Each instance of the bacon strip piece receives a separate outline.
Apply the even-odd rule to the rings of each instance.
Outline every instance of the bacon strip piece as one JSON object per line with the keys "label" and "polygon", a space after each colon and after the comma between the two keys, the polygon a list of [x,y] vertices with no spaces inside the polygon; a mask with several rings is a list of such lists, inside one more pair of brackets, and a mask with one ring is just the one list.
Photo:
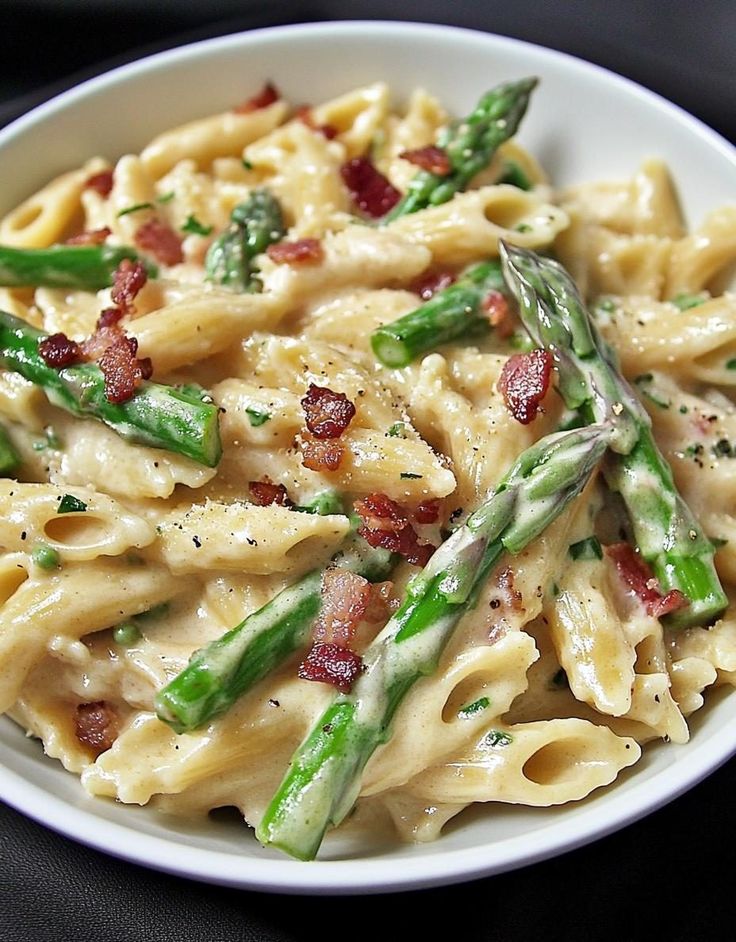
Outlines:
{"label": "bacon strip piece", "polygon": [[356,410],[354,404],[342,393],[336,393],[326,387],[321,387],[310,382],[306,395],[300,400],[305,413],[307,429],[318,439],[332,439],[339,438],[347,428],[355,414]]}
{"label": "bacon strip piece", "polygon": [[415,281],[411,285],[409,290],[417,294],[425,301],[429,300],[438,292],[448,287],[455,282],[456,278],[451,272],[443,271],[433,271],[421,276]]}
{"label": "bacon strip piece", "polygon": [[644,559],[628,544],[623,542],[606,546],[606,552],[614,562],[619,576],[625,584],[640,599],[649,615],[658,618],[690,604],[687,598],[679,589],[672,589],[662,596],[658,582]]}
{"label": "bacon strip piece", "polygon": [[307,264],[318,264],[324,260],[324,252],[321,240],[314,238],[305,238],[299,240],[274,243],[267,247],[266,253],[271,260],[278,264],[302,265]]}
{"label": "bacon strip piece", "polygon": [[328,440],[306,439],[301,443],[302,465],[308,469],[318,472],[337,471],[345,455],[345,445],[337,439]]}
{"label": "bacon strip piece", "polygon": [[76,738],[82,743],[88,746],[98,755],[111,747],[119,734],[118,718],[115,709],[105,701],[97,701],[86,703],[81,703],[76,708],[74,717],[75,731]]}
{"label": "bacon strip piece", "polygon": [[438,176],[446,176],[453,171],[451,162],[445,150],[434,145],[430,145],[420,148],[402,151],[398,156],[428,172]]}
{"label": "bacon strip piece", "polygon": [[160,220],[155,218],[141,225],[136,232],[134,238],[135,243],[141,248],[151,253],[160,263],[169,266],[183,262],[182,240],[176,232]]}
{"label": "bacon strip piece", "polygon": [[337,128],[329,124],[317,125],[314,120],[312,109],[307,105],[302,105],[295,111],[295,117],[312,130],[322,134],[326,139],[331,140],[337,136],[338,132]]}
{"label": "bacon strip piece", "polygon": [[356,653],[340,645],[333,643],[318,643],[313,645],[298,670],[298,676],[302,679],[332,684],[342,692],[347,693],[363,668],[362,658]]}
{"label": "bacon strip piece", "polygon": [[81,361],[84,357],[83,351],[77,342],[69,338],[63,333],[59,332],[48,336],[39,341],[38,348],[39,354],[47,365],[55,369],[59,369]]}
{"label": "bacon strip piece", "polygon": [[288,496],[286,488],[283,484],[275,484],[267,478],[262,481],[250,481],[248,485],[252,502],[259,506],[269,506],[273,504],[287,507],[292,506],[292,502]]}
{"label": "bacon strip piece", "polygon": [[490,290],[481,303],[481,308],[488,316],[489,322],[501,339],[506,339],[513,333],[514,327],[510,309],[507,298],[498,290]]}
{"label": "bacon strip piece", "polygon": [[266,107],[279,100],[281,96],[275,85],[269,81],[264,84],[258,93],[232,109],[235,113],[246,114]]}
{"label": "bacon strip piece", "polygon": [[111,292],[111,299],[122,312],[123,316],[132,312],[134,300],[147,281],[147,273],[142,262],[123,258],[113,275],[113,284]]}
{"label": "bacon strip piece", "polygon": [[372,587],[369,581],[361,576],[346,569],[328,568],[323,575],[321,591],[322,605],[313,633],[315,642],[336,644],[346,647],[350,646],[358,626],[365,617],[372,597]]}
{"label": "bacon strip piece", "polygon": [[[125,402],[132,398],[136,390],[142,381],[151,377],[153,369],[150,358],[136,359],[138,344],[137,339],[126,335],[118,328],[118,334],[106,348],[98,360],[98,364],[103,374],[105,395],[108,401],[115,403]],[[107,327],[103,329],[110,332],[116,328]]]}
{"label": "bacon strip piece", "polygon": [[85,231],[69,238],[65,240],[65,244],[70,245],[96,245],[103,244],[111,233],[110,227],[102,227],[97,229]]}
{"label": "bacon strip piece", "polygon": [[382,547],[403,556],[409,563],[420,567],[426,565],[437,547],[428,543],[420,544],[415,530],[409,520],[408,514],[401,506],[383,493],[374,493],[361,500],[355,502],[354,509],[364,523],[357,531],[372,547]]}
{"label": "bacon strip piece", "polygon": [[401,194],[384,175],[379,172],[367,157],[356,157],[341,166],[340,170],[343,181],[350,192],[353,200],[360,210],[372,218],[379,218],[391,210],[401,198]]}
{"label": "bacon strip piece", "polygon": [[107,197],[111,192],[113,185],[113,170],[109,169],[92,175],[84,182],[84,189],[92,189],[99,193],[102,197]]}
{"label": "bacon strip piece", "polygon": [[424,524],[430,524],[436,522],[439,517],[441,502],[439,499],[429,499],[418,504],[413,513],[414,518],[417,523]]}
{"label": "bacon strip piece", "polygon": [[514,354],[505,363],[498,382],[498,387],[503,396],[507,408],[513,417],[522,424],[527,425],[536,418],[541,404],[549,388],[553,361],[550,353],[543,349],[536,349],[528,353]]}

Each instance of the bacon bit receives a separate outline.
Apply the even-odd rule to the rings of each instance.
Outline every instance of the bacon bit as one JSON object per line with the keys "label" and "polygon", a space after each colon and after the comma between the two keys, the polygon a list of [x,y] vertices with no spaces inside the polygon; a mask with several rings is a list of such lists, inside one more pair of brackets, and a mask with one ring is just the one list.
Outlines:
{"label": "bacon bit", "polygon": [[403,556],[410,564],[424,567],[436,549],[434,545],[428,543],[420,544],[415,529],[409,521],[406,511],[397,503],[383,493],[374,493],[361,500],[355,502],[354,508],[364,524],[357,531],[372,547],[382,547]]}
{"label": "bacon bit", "polygon": [[58,369],[80,362],[84,358],[83,351],[79,344],[62,333],[56,333],[39,340],[38,351],[47,366]]}
{"label": "bacon bit", "polygon": [[115,325],[121,320],[125,313],[120,307],[112,307],[111,308],[107,308],[102,311],[96,323],[96,329],[98,330]]}
{"label": "bacon bit", "polygon": [[337,136],[338,132],[337,128],[330,124],[316,125],[313,117],[312,110],[309,105],[302,105],[295,111],[295,117],[312,130],[322,134],[326,139],[331,140]]}
{"label": "bacon bit", "polygon": [[288,496],[286,488],[283,484],[275,484],[267,477],[262,481],[251,481],[248,485],[251,498],[254,503],[259,506],[269,506],[273,504],[287,507],[292,506],[292,502]]}
{"label": "bacon bit", "polygon": [[522,424],[527,425],[536,418],[541,403],[549,388],[552,366],[552,356],[547,350],[536,349],[528,353],[514,354],[505,363],[498,382],[498,387],[503,396],[506,407],[514,418]]}
{"label": "bacon bit", "polygon": [[96,701],[88,703],[81,703],[76,708],[74,720],[76,738],[82,743],[90,747],[97,755],[111,748],[119,734],[118,719],[115,709],[105,701]]}
{"label": "bacon bit", "polygon": [[100,326],[98,320],[98,327],[95,332],[80,345],[84,360],[98,360],[110,346],[118,342],[125,334],[108,312],[118,309],[106,309],[100,317],[112,321],[105,325]]}
{"label": "bacon bit", "polygon": [[65,240],[65,244],[70,245],[96,245],[103,244],[107,238],[111,233],[110,227],[103,227],[93,230],[85,231],[69,238]]}
{"label": "bacon bit", "polygon": [[162,264],[170,266],[182,262],[183,258],[182,247],[182,240],[178,234],[166,224],[155,218],[143,224],[135,233],[134,240],[139,247],[150,252]]}
{"label": "bacon bit", "polygon": [[302,463],[305,468],[318,472],[337,471],[345,454],[345,447],[343,443],[335,439],[325,440],[306,439],[301,443]]}
{"label": "bacon bit", "polygon": [[281,98],[280,94],[276,87],[270,82],[266,82],[258,93],[232,109],[235,113],[246,114],[267,107]]}
{"label": "bacon bit", "polygon": [[340,170],[342,179],[351,194],[353,200],[362,212],[372,218],[379,218],[391,210],[401,198],[401,194],[389,181],[384,175],[379,172],[367,157],[356,157],[341,166]]}
{"label": "bacon bit", "polygon": [[299,240],[278,242],[268,246],[266,253],[271,260],[278,264],[288,264],[297,265],[322,263],[324,256],[324,252],[321,240],[314,238],[305,238]]}
{"label": "bacon bit", "polygon": [[651,570],[643,558],[627,543],[617,543],[606,546],[606,552],[614,562],[619,576],[626,585],[641,601],[649,615],[658,618],[689,604],[688,598],[678,589],[669,590],[663,597],[658,583]]}
{"label": "bacon bit", "polygon": [[435,523],[439,517],[441,502],[439,499],[430,499],[420,503],[414,510],[413,515],[416,522],[422,524],[428,524]]}
{"label": "bacon bit", "polygon": [[346,647],[350,646],[358,626],[365,616],[371,599],[371,585],[368,580],[348,570],[339,568],[331,568],[326,570],[323,576],[321,589],[322,605],[314,630],[314,641],[320,643],[330,643]]}
{"label": "bacon bit", "polygon": [[371,595],[368,607],[364,616],[364,620],[370,623],[378,623],[385,622],[390,613],[396,611],[400,604],[399,600],[392,597],[394,583],[391,581],[385,581],[380,583],[375,583],[371,585]]}
{"label": "bacon bit", "polygon": [[344,693],[349,692],[355,680],[363,669],[362,657],[349,649],[337,644],[336,643],[315,643],[298,669],[299,678],[306,680],[332,684]]}
{"label": "bacon bit", "polygon": [[107,197],[111,192],[113,185],[113,170],[109,169],[90,176],[84,183],[84,189],[92,189],[99,193],[102,197]]}
{"label": "bacon bit", "polygon": [[446,271],[439,271],[435,272],[429,272],[413,282],[409,289],[420,296],[425,301],[430,300],[436,293],[448,287],[456,281],[455,275]]}
{"label": "bacon bit", "polygon": [[[97,362],[103,374],[105,395],[111,403],[121,403],[131,399],[141,382],[152,375],[152,365],[150,359],[137,360],[136,355],[138,344],[136,338],[126,336],[123,332],[118,329],[118,336],[107,347]],[[116,328],[108,327],[105,331],[112,331]]]}
{"label": "bacon bit", "polygon": [[131,313],[134,309],[133,302],[136,297],[147,281],[147,273],[141,261],[133,261],[129,259],[122,259],[113,275],[113,284],[110,297],[117,307],[121,309],[123,315]]}
{"label": "bacon bit", "polygon": [[326,387],[320,387],[310,382],[306,395],[301,400],[301,404],[304,410],[307,428],[317,439],[333,439],[338,438],[345,432],[356,412],[354,404],[342,393],[336,393]]}
{"label": "bacon bit", "polygon": [[495,290],[491,290],[484,298],[481,304],[482,309],[487,313],[489,322],[501,339],[507,339],[514,331],[514,327],[511,316],[511,311],[506,297],[499,291]]}
{"label": "bacon bit", "polygon": [[444,177],[452,172],[452,164],[445,150],[434,145],[430,145],[420,148],[403,151],[398,156],[428,172],[438,176]]}

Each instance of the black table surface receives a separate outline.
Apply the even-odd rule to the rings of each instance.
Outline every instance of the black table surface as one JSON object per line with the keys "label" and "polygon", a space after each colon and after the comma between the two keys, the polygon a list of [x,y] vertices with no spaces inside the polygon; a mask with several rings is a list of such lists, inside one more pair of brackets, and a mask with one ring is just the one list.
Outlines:
{"label": "black table surface", "polygon": [[[608,837],[554,859],[505,874],[460,885],[378,896],[296,897],[226,889],[177,878],[113,859],[56,834],[0,803],[0,940],[19,942],[216,942],[241,939],[274,942],[308,939],[434,938],[446,916],[447,934],[458,942],[527,940],[628,939],[708,940],[736,939],[736,917],[731,913],[736,822],[736,758],[666,807]],[[396,19],[453,24],[516,37],[573,54],[627,76],[671,99],[736,144],[735,0],[574,0],[542,3],[525,0],[407,0],[402,4],[384,2],[275,2],[267,5],[249,0],[61,0],[3,0],[0,36],[0,125],[61,90],[117,64],[193,40],[262,26],[333,19]]]}

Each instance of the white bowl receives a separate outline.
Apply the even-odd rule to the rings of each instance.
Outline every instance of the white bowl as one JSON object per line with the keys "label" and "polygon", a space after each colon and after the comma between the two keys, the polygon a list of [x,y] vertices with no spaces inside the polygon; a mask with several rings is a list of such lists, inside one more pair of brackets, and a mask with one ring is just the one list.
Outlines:
{"label": "white bowl", "polygon": [[[631,175],[644,156],[659,155],[668,162],[679,185],[685,211],[692,223],[733,196],[736,179],[736,150],[708,128],[666,101],[620,77],[566,55],[510,39],[446,27],[376,22],[349,22],[267,29],[203,42],[144,59],[86,83],[39,108],[0,133],[0,164],[3,182],[0,213],[4,213],[48,179],[98,153],[111,157],[140,148],[160,130],[232,105],[270,77],[290,100],[314,102],[367,82],[386,78],[400,97],[419,84],[431,89],[458,115],[467,111],[482,91],[503,80],[534,74],[542,79],[519,137],[559,184]],[[355,852],[338,834],[327,838],[323,859],[305,865],[261,848],[245,829],[214,821],[190,824],[140,808],[87,797],[78,782],[7,719],[0,721],[0,798],[44,824],[92,847],[149,867],[213,883],[269,891],[300,893],[368,893],[448,884],[501,872],[558,854],[602,836],[661,806],[706,776],[736,751],[735,693],[717,692],[692,724],[692,739],[688,745],[648,748],[639,764],[616,783],[580,803],[550,810],[493,805],[462,818],[436,843]]]}

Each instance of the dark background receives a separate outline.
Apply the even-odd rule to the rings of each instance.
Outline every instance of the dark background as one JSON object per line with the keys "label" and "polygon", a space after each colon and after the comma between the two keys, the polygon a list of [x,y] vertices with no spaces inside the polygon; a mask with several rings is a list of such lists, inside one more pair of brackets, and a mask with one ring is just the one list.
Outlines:
{"label": "dark background", "polygon": [[[701,784],[646,819],[589,846],[532,867],[459,886],[370,897],[287,897],[211,887],[163,875],[109,858],[50,832],[0,804],[0,939],[4,942],[251,942],[292,942],[296,940],[431,939],[443,934],[454,942],[537,940],[735,940],[736,918],[733,914],[736,819],[736,759]],[[257,2],[239,0],[2,0],[0,23],[0,125],[82,79],[145,54],[199,39],[264,26],[334,19],[397,19],[452,24],[513,36],[577,55],[638,81],[687,109],[736,144],[735,1],[725,0],[572,0],[562,3],[521,0],[438,0],[394,2]]]}

